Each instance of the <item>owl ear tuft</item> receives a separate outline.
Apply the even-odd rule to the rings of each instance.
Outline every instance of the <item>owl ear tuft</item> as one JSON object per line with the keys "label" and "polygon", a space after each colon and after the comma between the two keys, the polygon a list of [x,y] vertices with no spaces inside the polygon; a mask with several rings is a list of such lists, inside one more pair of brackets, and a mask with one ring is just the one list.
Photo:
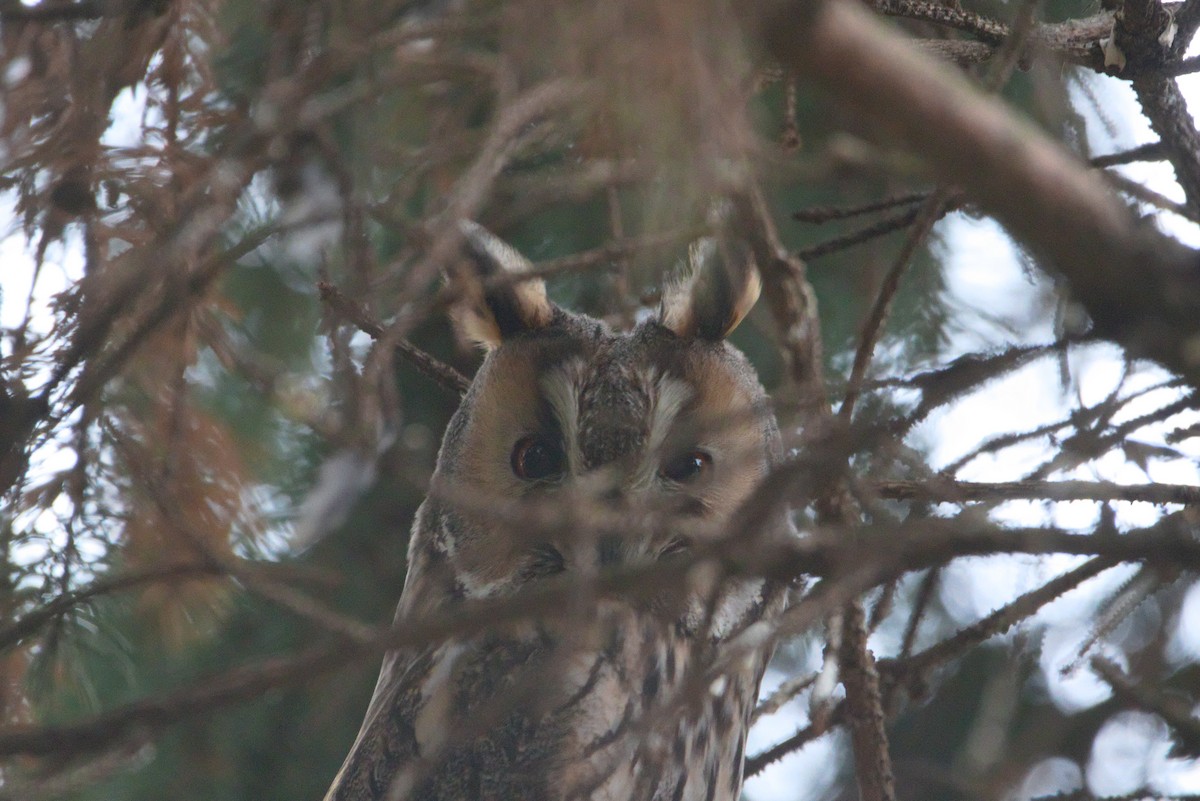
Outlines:
{"label": "owl ear tuft", "polygon": [[691,246],[687,265],[681,275],[664,288],[659,316],[661,324],[681,337],[695,337],[716,341],[728,336],[751,310],[761,291],[761,280],[749,248],[737,240],[710,237],[699,240]]}
{"label": "owl ear tuft", "polygon": [[554,317],[555,308],[547,296],[545,284],[541,279],[510,280],[533,270],[532,264],[513,247],[472,221],[462,220],[459,225],[464,238],[468,269],[461,276],[460,297],[451,309],[451,318],[459,335],[490,350],[500,345],[503,340],[518,333],[540,329],[550,325]]}

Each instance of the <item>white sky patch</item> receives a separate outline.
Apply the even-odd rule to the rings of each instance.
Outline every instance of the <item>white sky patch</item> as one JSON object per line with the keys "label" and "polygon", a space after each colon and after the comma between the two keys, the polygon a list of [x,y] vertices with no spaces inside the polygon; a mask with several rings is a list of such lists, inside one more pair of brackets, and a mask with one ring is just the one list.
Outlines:
{"label": "white sky patch", "polygon": [[1166,765],[1171,744],[1165,724],[1157,717],[1141,711],[1128,711],[1116,714],[1103,725],[1095,738],[1086,770],[1086,786],[1096,797],[1123,796],[1149,787],[1156,788],[1162,769]]}
{"label": "white sky patch", "polygon": [[1178,662],[1200,661],[1200,582],[1191,585],[1184,598],[1181,608],[1176,630],[1168,649],[1168,654]]}
{"label": "white sky patch", "polygon": [[143,85],[139,84],[132,87],[127,87],[118,94],[112,105],[109,127],[101,137],[102,144],[109,147],[120,148],[137,148],[144,144],[144,124],[148,122],[156,123],[161,122],[161,115],[155,109],[153,119],[147,118],[147,92]]}
{"label": "white sky patch", "polygon": [[1015,791],[1008,796],[1006,801],[1026,801],[1037,798],[1049,798],[1059,794],[1071,793],[1083,788],[1083,774],[1079,765],[1072,760],[1057,756],[1041,761],[1031,768]]}
{"label": "white sky patch", "polygon": [[[999,223],[990,218],[978,218],[959,213],[948,217],[938,225],[940,247],[935,249],[944,266],[947,291],[950,297],[981,315],[1004,318],[1027,318],[1029,308],[1035,297],[1034,283],[1020,266],[1017,248]],[[1038,334],[1049,336],[1051,331],[1027,331],[1027,338]]]}
{"label": "white sky patch", "polygon": [[[1068,713],[1075,713],[1092,707],[1108,699],[1112,693],[1111,688],[1089,667],[1087,658],[1080,659],[1080,650],[1087,646],[1092,632],[1078,620],[1070,624],[1048,627],[1042,635],[1039,663],[1049,696],[1056,706]],[[1120,649],[1102,642],[1091,646],[1088,654],[1107,658],[1123,669],[1127,669],[1127,661]]]}
{"label": "white sky patch", "polygon": [[[767,767],[745,783],[745,795],[753,801],[815,801],[827,797],[837,778],[844,744],[841,734],[835,731],[810,743]],[[761,718],[750,731],[747,742],[747,755],[757,754],[787,739],[810,722],[805,693],[787,703],[775,714]],[[788,678],[784,673],[769,669],[764,677],[759,697],[766,697]]]}
{"label": "white sky patch", "polygon": [[[1096,155],[1124,150],[1159,140],[1142,113],[1134,92],[1127,81],[1100,75],[1091,75],[1086,78],[1104,106],[1105,114],[1110,120],[1120,120],[1120,129],[1114,139],[1077,86],[1071,85],[1071,95],[1076,107],[1087,123],[1088,136]],[[1130,163],[1113,168],[1126,177],[1152,189],[1171,200],[1183,202],[1184,195],[1168,160]],[[1158,224],[1164,232],[1193,247],[1200,246],[1200,227],[1178,215],[1142,204],[1143,212],[1156,214]],[[1194,74],[1178,77],[1178,84],[1186,97],[1200,97],[1200,77]],[[1200,39],[1194,39],[1191,48],[1196,50]]]}

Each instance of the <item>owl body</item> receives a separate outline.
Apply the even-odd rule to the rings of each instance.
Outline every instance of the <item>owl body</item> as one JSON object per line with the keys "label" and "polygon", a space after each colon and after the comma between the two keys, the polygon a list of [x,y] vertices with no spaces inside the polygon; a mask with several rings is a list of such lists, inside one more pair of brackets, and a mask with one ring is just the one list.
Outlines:
{"label": "owl body", "polygon": [[418,512],[409,545],[409,571],[397,613],[398,624],[454,609],[460,602],[510,597],[541,586],[563,588],[566,601],[478,632],[390,653],[359,735],[326,801],[582,799],[733,801],[740,794],[746,730],[768,654],[751,650],[724,665],[721,659],[730,639],[780,610],[785,588],[762,579],[723,576],[716,564],[694,564],[661,587],[624,595],[595,592],[595,578],[684,559],[708,540],[743,536],[747,548],[787,533],[782,513],[763,532],[728,532],[733,513],[748,499],[778,453],[778,434],[763,391],[749,362],[723,339],[758,295],[753,265],[715,257],[694,265],[689,279],[667,293],[661,313],[624,334],[550,304],[540,283],[496,280],[528,268],[519,255],[481,228],[466,225],[467,250],[477,281],[456,314],[456,325],[490,349],[445,434],[429,497]]}

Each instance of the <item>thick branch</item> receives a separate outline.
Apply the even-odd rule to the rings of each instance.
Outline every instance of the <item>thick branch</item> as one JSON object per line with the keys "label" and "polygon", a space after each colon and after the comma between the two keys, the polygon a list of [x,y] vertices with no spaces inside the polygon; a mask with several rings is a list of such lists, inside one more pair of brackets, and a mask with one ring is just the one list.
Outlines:
{"label": "thick branch", "polygon": [[1200,384],[1200,255],[1140,224],[1095,175],[1034,127],[1012,115],[999,101],[985,96],[970,83],[923,54],[853,3],[792,1],[771,4],[758,21],[762,37],[773,54],[790,69],[834,95],[843,106],[857,114],[862,133],[900,146],[921,157],[937,182],[962,188],[969,198],[998,219],[1018,238],[1066,279],[1091,316],[1097,333],[1123,345],[1135,355],[1153,358]]}
{"label": "thick branch", "polygon": [[1113,43],[1124,63],[1118,67],[1135,75],[1132,85],[1144,113],[1161,141],[1191,208],[1200,210],[1200,138],[1181,92],[1174,79],[1160,73],[1171,52],[1173,17],[1159,0],[1125,0],[1113,28]]}
{"label": "thick branch", "polygon": [[1008,500],[1058,501],[1121,501],[1157,504],[1200,504],[1200,487],[1190,485],[1148,484],[1127,485],[1108,482],[1075,480],[1061,481],[970,482],[956,481],[949,479],[936,479],[928,481],[883,481],[873,488],[881,497],[896,500],[916,500],[951,503],[976,502],[998,502]]}

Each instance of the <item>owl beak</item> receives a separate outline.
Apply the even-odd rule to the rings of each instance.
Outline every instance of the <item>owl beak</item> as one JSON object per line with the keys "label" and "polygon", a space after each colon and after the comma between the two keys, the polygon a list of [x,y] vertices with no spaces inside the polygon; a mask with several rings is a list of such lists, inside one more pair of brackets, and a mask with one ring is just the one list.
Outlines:
{"label": "owl beak", "polygon": [[625,472],[619,463],[609,463],[586,472],[578,479],[580,488],[587,497],[602,505],[612,507],[624,507],[627,500],[627,492],[623,482]]}
{"label": "owl beak", "polygon": [[615,486],[610,486],[598,495],[598,499],[602,502],[613,506],[622,507],[625,505],[626,497],[626,490],[621,486],[617,485]]}

